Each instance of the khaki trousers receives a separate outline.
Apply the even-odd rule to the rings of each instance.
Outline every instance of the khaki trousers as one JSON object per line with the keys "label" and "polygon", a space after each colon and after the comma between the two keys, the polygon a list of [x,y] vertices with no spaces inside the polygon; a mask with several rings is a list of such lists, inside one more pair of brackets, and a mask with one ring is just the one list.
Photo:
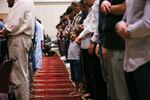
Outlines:
{"label": "khaki trousers", "polygon": [[110,99],[111,100],[130,100],[129,94],[128,92],[127,85],[125,79],[125,77],[123,69],[124,53],[123,51],[115,50],[108,50],[107,56],[105,60],[105,67],[107,71],[107,76],[104,77],[107,77],[107,83],[108,91],[108,95]]}
{"label": "khaki trousers", "polygon": [[12,69],[11,78],[12,82],[14,85],[14,92],[17,100],[29,100],[29,79],[28,62],[28,54],[30,47],[31,49],[32,42],[30,38],[30,37],[27,36],[23,34],[15,36],[10,36],[8,40],[8,46],[9,54],[9,58],[17,58],[17,59],[14,63]]}

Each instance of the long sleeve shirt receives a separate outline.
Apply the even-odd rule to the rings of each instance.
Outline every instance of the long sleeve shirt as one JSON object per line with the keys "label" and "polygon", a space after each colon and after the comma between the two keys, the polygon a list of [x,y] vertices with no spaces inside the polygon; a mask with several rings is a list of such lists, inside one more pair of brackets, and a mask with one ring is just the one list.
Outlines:
{"label": "long sleeve shirt", "polygon": [[135,70],[145,63],[150,61],[150,15],[149,11],[150,7],[150,0],[126,0],[127,7],[126,14],[126,23],[128,24],[128,28],[127,29],[129,33],[129,38],[125,40],[126,47],[125,48],[125,57],[124,68],[127,72],[131,72]]}
{"label": "long sleeve shirt", "polygon": [[5,28],[12,33],[7,34],[10,35],[18,35],[22,33],[23,33],[31,37],[32,38],[34,33],[35,23],[34,7],[34,4],[32,0],[16,0],[16,1],[14,5],[11,9],[8,15],[8,17],[5,24]]}
{"label": "long sleeve shirt", "polygon": [[[86,19],[85,19],[83,23],[84,27],[84,29],[80,34],[81,37],[83,37],[83,40],[81,44],[81,49],[82,47],[85,48],[83,47],[87,48],[88,45],[86,45],[90,43],[90,39],[95,42],[98,42],[99,40],[98,24],[98,20],[99,8],[99,0],[95,0],[94,4],[91,9],[91,10],[88,15]],[[91,33],[94,33],[92,37],[91,39]]]}

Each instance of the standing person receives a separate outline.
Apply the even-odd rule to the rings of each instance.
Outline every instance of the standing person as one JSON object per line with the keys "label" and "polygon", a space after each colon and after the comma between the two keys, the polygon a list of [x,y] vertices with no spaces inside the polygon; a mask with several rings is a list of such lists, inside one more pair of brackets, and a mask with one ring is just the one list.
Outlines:
{"label": "standing person", "polygon": [[102,0],[101,6],[101,10],[105,15],[103,27],[104,39],[104,49],[102,50],[106,51],[103,53],[103,56],[105,61],[105,65],[107,73],[107,77],[108,95],[109,99],[114,100],[130,100],[127,87],[125,80],[125,74],[124,76],[123,66],[124,52],[125,44],[124,40],[120,37],[119,36],[116,32],[115,27],[117,22],[119,22],[122,18],[124,14],[126,8],[125,1],[126,0]]}
{"label": "standing person", "polygon": [[34,57],[35,61],[35,67],[34,65],[35,69],[32,70],[36,71],[40,69],[41,69],[42,65],[42,46],[41,48],[42,44],[43,39],[44,41],[44,35],[43,37],[44,33],[43,25],[42,25],[40,20],[38,18],[36,21],[36,25],[35,28],[36,26],[35,35],[35,45],[34,43],[35,47],[34,51],[35,49],[34,53],[36,53],[34,55],[35,59]]}
{"label": "standing person", "polygon": [[34,33],[35,23],[34,8],[34,4],[32,0],[7,0],[8,4],[8,7],[12,7],[12,8],[9,13],[5,25],[4,29],[0,33],[1,34],[5,36],[8,36],[8,42],[9,58],[14,58],[18,59],[14,62],[12,69],[11,78],[11,80],[14,86],[14,91],[16,99],[17,100],[29,100],[29,76],[28,63],[29,58],[28,57],[28,53],[31,47],[32,43],[32,38]]}
{"label": "standing person", "polygon": [[81,76],[81,72],[80,61],[80,48],[79,43],[78,45],[75,41],[76,36],[77,38],[77,34],[74,32],[70,32],[70,37],[71,41],[69,45],[68,53],[68,57],[67,58],[70,64],[71,70],[71,78],[73,82],[74,82],[78,93],[79,91],[80,93]]}
{"label": "standing person", "polygon": [[81,40],[82,40],[81,45],[82,56],[83,64],[83,70],[85,77],[86,84],[87,86],[87,90],[90,94],[91,98],[98,100],[105,100],[107,99],[106,84],[103,79],[101,71],[101,66],[99,60],[100,59],[96,56],[95,51],[96,44],[98,43],[98,38],[96,37],[99,37],[98,28],[98,22],[99,4],[99,0],[84,0],[85,4],[89,6],[92,6],[90,11],[87,17],[84,21],[83,27],[84,27],[83,31],[80,34],[76,39],[77,42]]}
{"label": "standing person", "polygon": [[116,27],[117,27],[117,31],[120,36],[125,40],[126,45],[125,52],[124,69],[127,73],[126,72],[127,78],[127,82],[129,91],[131,98],[131,100],[150,100],[150,15],[149,11],[150,7],[150,0],[126,0],[127,9],[124,17],[124,21],[119,22]]}

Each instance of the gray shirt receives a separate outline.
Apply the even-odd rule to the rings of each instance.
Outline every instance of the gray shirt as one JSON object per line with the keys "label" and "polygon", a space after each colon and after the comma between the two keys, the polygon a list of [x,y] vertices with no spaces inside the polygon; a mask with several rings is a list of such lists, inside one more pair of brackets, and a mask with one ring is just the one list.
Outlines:
{"label": "gray shirt", "polygon": [[75,42],[71,42],[69,46],[68,53],[68,60],[79,60],[80,56],[80,49],[79,45]]}
{"label": "gray shirt", "polygon": [[129,33],[130,38],[126,39],[125,56],[124,68],[127,72],[131,72],[135,70],[141,65],[142,65],[147,62],[150,61],[150,12],[149,14],[150,6],[150,0],[126,0],[127,6],[126,14],[125,18],[126,18],[125,20],[128,25],[128,27],[127,29]]}

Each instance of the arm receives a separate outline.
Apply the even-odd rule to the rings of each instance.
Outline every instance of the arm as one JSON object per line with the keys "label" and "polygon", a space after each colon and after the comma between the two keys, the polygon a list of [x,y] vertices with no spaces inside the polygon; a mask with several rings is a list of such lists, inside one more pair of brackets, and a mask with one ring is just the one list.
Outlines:
{"label": "arm", "polygon": [[88,24],[86,28],[84,29],[85,33],[84,31],[85,34],[82,35],[82,32],[81,34],[83,37],[89,34],[90,33],[96,33],[98,29],[97,30],[98,25],[98,21],[99,7],[99,2],[97,1],[95,1],[93,6],[92,7],[92,11],[91,9],[90,16],[89,23],[86,24]]}
{"label": "arm", "polygon": [[126,3],[124,1],[123,3],[115,5],[111,5],[110,8],[111,14],[116,15],[123,15],[125,13],[126,7]]}
{"label": "arm", "polygon": [[0,30],[0,34],[5,35],[5,34],[9,34],[11,32],[9,31],[5,28],[1,31]]}
{"label": "arm", "polygon": [[150,7],[150,0],[146,0],[145,5],[145,7],[143,13],[143,17],[136,22],[136,23],[129,25],[128,26],[127,30],[129,34],[130,37],[135,38],[140,38],[145,37],[150,35],[150,15],[149,11]]}
{"label": "arm", "polygon": [[110,11],[111,3],[111,2],[107,0],[103,0],[100,2],[101,6],[100,7],[102,12],[105,14],[112,12]]}
{"label": "arm", "polygon": [[22,11],[17,7],[19,5],[15,4],[17,5],[13,5],[15,6],[13,7],[8,15],[7,22],[6,20],[5,27],[6,29],[11,32],[15,32],[16,30],[20,28],[20,23],[22,22],[20,22],[22,17],[25,16],[21,14],[23,13],[17,13]]}

